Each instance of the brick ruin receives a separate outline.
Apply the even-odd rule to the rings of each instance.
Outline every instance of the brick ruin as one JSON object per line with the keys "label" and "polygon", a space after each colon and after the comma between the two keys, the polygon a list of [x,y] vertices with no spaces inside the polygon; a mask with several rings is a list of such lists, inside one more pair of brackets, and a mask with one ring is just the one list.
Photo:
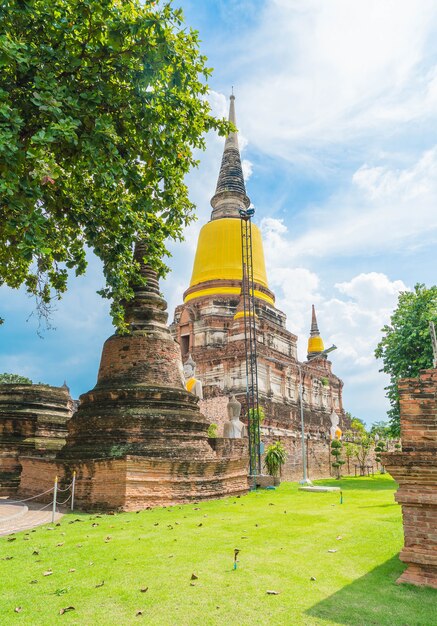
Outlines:
{"label": "brick ruin", "polygon": [[38,384],[2,384],[0,388],[0,496],[12,496],[16,494],[19,484],[22,467],[20,459],[21,455],[30,454],[40,457],[53,458],[65,443],[67,432],[66,422],[72,415],[75,405],[69,394],[68,386],[56,387]]}
{"label": "brick ruin", "polygon": [[399,583],[408,583],[416,585],[426,585],[437,589],[437,369],[422,371],[418,378],[399,380],[402,452],[385,453],[383,457],[386,469],[400,485],[395,498],[402,507],[404,530],[404,547],[400,554],[400,559],[409,565],[398,580]]}
{"label": "brick ruin", "polygon": [[179,348],[172,338],[167,326],[166,303],[160,295],[156,273],[142,261],[147,249],[139,243],[135,255],[147,284],[134,287],[135,298],[126,305],[126,319],[130,333],[113,335],[104,343],[97,384],[93,389],[81,396],[78,410],[69,421],[66,443],[54,460],[27,455],[20,458],[22,469],[19,494],[27,498],[50,488],[55,474],[60,475],[61,486],[70,482],[73,470],[77,472],[75,500],[79,508],[136,510],[148,506],[167,505],[195,500],[245,493],[248,489],[247,472],[247,443],[242,440],[209,441],[207,435],[208,422],[199,410],[197,398],[185,390]]}
{"label": "brick ruin", "polygon": [[[237,133],[231,133],[226,140],[216,190],[211,202],[212,208],[211,219],[200,231],[190,284],[184,295],[184,303],[176,308],[171,329],[173,335],[180,345],[183,361],[190,353],[197,365],[196,375],[203,384],[203,399],[199,405],[209,421],[218,424],[220,436],[223,432],[228,396],[233,393],[242,404],[244,413],[246,386],[246,357],[244,337],[244,313],[241,300],[242,270],[240,211],[248,208],[251,202],[247,196],[240,158]],[[342,431],[349,427],[342,401],[343,382],[333,373],[331,364],[323,354],[324,348],[317,324],[314,307],[308,349],[308,360],[300,363],[297,356],[297,336],[286,328],[286,315],[275,306],[275,296],[268,286],[261,233],[256,224],[252,224],[254,289],[256,318],[259,400],[266,414],[262,429],[263,440],[268,443],[272,434],[283,441],[289,453],[284,475],[296,478],[301,471],[300,432],[299,369],[302,378],[305,431],[311,442],[311,448],[320,450],[320,469],[312,477],[329,476],[329,466],[321,460],[329,458],[329,439],[332,411],[338,414]],[[231,96],[229,120],[236,125],[234,96]]]}

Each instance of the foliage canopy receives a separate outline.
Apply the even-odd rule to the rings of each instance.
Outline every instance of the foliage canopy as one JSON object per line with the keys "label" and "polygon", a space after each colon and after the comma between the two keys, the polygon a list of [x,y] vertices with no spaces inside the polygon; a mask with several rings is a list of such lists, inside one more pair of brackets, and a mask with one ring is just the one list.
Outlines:
{"label": "foliage canopy", "polygon": [[0,384],[32,384],[32,380],[24,376],[16,374],[10,373],[2,373],[0,376]]}
{"label": "foliage canopy", "polygon": [[393,436],[400,436],[400,413],[397,383],[400,378],[413,377],[417,376],[420,370],[432,367],[433,359],[432,345],[429,328],[429,321],[437,322],[437,285],[429,288],[422,284],[416,284],[414,290],[400,293],[397,307],[391,317],[390,324],[384,326],[382,330],[384,334],[375,351],[375,356],[382,359],[383,363],[382,371],[390,375],[390,383],[386,388],[387,394],[391,407],[388,412]]}
{"label": "foliage canopy", "polygon": [[0,283],[16,289],[22,285],[36,297],[42,312],[67,289],[68,269],[82,275],[86,268],[86,249],[91,248],[102,261],[106,285],[99,293],[113,299],[112,314],[116,325],[123,327],[123,314],[120,302],[132,295],[129,285],[139,280],[138,266],[132,263],[132,243],[139,238],[147,241],[149,260],[162,275],[167,270],[163,262],[167,238],[181,238],[183,229],[193,218],[193,210],[183,178],[196,162],[192,150],[204,147],[204,133],[213,128],[225,135],[230,125],[213,117],[205,97],[208,91],[205,81],[210,72],[199,52],[197,32],[184,28],[182,13],[168,3],[134,0],[0,0]]}

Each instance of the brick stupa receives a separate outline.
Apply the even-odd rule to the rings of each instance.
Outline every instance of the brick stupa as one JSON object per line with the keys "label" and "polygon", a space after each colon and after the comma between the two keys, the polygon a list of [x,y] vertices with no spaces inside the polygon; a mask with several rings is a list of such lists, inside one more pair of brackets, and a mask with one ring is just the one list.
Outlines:
{"label": "brick stupa", "polygon": [[437,589],[437,369],[422,370],[419,377],[401,380],[398,385],[400,402],[402,452],[386,453],[382,455],[384,464],[388,471],[400,485],[395,498],[402,506],[405,543],[399,558],[409,565],[397,582],[429,586]]}
{"label": "brick stupa", "polygon": [[82,508],[117,509],[131,510],[156,505],[168,505],[193,500],[239,494],[247,491],[247,450],[245,440],[207,440],[208,421],[200,412],[197,398],[185,390],[180,352],[167,327],[167,306],[160,294],[156,272],[143,262],[146,251],[144,244],[136,245],[135,257],[147,284],[134,288],[134,299],[125,306],[129,334],[111,336],[104,344],[96,387],[81,396],[79,408],[68,424],[67,443],[59,453],[55,464],[31,458],[22,461],[23,468],[20,492],[24,495],[41,492],[45,484],[49,485],[55,473],[61,475],[65,482],[69,481],[73,470],[77,471],[76,503]]}

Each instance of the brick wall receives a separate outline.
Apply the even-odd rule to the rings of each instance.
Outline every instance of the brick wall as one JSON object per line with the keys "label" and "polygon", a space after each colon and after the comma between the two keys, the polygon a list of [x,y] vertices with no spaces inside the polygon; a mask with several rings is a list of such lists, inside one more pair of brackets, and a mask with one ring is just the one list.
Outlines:
{"label": "brick wall", "polygon": [[437,588],[437,369],[421,371],[419,378],[401,380],[399,384],[401,423],[402,452],[387,453],[382,456],[388,470],[399,484],[396,499],[402,507],[404,530],[404,547],[400,554],[400,558],[409,565],[398,581],[419,585],[425,585]]}

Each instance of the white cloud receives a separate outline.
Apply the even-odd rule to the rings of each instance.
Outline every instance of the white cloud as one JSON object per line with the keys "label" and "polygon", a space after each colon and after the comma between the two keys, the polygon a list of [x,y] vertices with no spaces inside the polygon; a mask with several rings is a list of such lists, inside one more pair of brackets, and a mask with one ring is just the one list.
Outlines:
{"label": "white cloud", "polygon": [[247,159],[242,159],[242,168],[244,179],[247,185],[247,182],[251,176],[253,171],[253,166],[252,162]]}
{"label": "white cloud", "polygon": [[365,164],[356,170],[347,186],[311,209],[306,209],[305,222],[315,225],[291,240],[280,237],[286,227],[282,221],[270,218],[261,222],[267,247],[271,248],[272,259],[286,259],[294,263],[303,258],[353,256],[398,250],[428,245],[437,241],[437,147],[433,147],[404,168],[389,167],[386,163],[371,165]]}
{"label": "white cloud", "polygon": [[356,301],[358,305],[365,306],[369,309],[376,307],[380,309],[389,309],[393,308],[393,299],[398,297],[399,292],[407,288],[401,280],[390,281],[385,274],[374,272],[366,273],[361,273],[348,282],[344,282],[335,284],[336,289]]}
{"label": "white cloud", "polygon": [[431,0],[422,0],[419,7],[410,0],[329,0],[269,0],[260,15],[257,28],[240,41],[241,50],[251,50],[246,63],[238,61],[236,65],[241,74],[239,109],[251,142],[263,151],[295,161],[321,158],[313,150],[358,139],[366,141],[382,132],[387,136],[391,126],[394,130],[400,122],[409,122],[431,116],[435,119],[437,99],[435,28],[437,23],[437,5]]}

